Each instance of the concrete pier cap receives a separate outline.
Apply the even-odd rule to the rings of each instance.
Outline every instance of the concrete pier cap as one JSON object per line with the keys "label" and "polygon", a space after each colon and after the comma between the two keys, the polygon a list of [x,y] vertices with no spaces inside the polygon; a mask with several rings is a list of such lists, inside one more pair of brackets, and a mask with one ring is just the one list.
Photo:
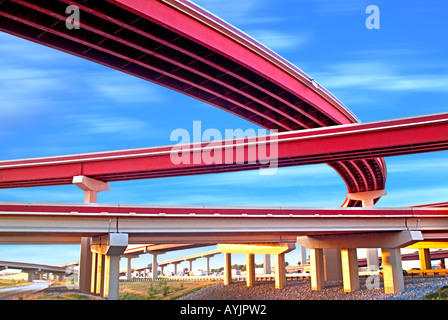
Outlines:
{"label": "concrete pier cap", "polygon": [[91,251],[99,253],[105,255],[122,255],[126,249],[128,245],[128,233],[109,233],[109,234],[98,237],[92,239]]}
{"label": "concrete pier cap", "polygon": [[421,231],[401,231],[391,232],[386,232],[353,233],[349,234],[322,235],[310,236],[303,236],[297,237],[297,242],[302,246],[309,248],[324,248],[322,249],[331,248],[402,248],[423,240],[423,236]]}

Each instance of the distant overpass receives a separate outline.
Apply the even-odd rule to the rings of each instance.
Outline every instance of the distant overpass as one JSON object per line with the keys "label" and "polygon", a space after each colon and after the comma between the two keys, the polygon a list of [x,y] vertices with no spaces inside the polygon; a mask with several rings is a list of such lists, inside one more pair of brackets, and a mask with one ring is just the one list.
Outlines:
{"label": "distant overpass", "polygon": [[45,273],[52,273],[56,275],[61,277],[79,273],[78,270],[72,269],[65,266],[54,266],[39,264],[28,263],[20,262],[4,261],[0,261],[0,271],[6,269],[14,269],[23,270],[21,271],[28,274],[28,281],[31,281],[35,279],[35,272],[40,274]]}

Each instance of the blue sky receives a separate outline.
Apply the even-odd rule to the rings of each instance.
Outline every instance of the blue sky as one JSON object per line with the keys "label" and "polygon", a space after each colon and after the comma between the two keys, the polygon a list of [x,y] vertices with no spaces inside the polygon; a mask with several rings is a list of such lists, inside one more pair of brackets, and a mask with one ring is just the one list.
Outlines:
{"label": "blue sky", "polygon": [[[198,4],[255,38],[297,66],[334,94],[363,122],[448,111],[448,39],[446,35],[446,15],[448,4],[441,0],[426,1],[294,0],[197,0]],[[215,128],[224,133],[224,129],[259,129],[254,125],[218,109],[158,86],[105,67],[0,32],[0,160],[114,150],[173,144],[169,136],[176,127],[192,131],[193,121],[202,120],[202,129]],[[99,203],[199,205],[242,205],[334,207],[342,204],[346,194],[346,186],[338,174],[325,164],[281,169],[273,176],[261,176],[258,171],[111,183],[111,191],[99,195]],[[447,151],[426,154],[386,158],[388,175],[386,187],[388,194],[379,201],[378,206],[393,207],[448,201],[448,170]],[[60,264],[78,260],[79,246],[16,246],[0,246],[0,259],[51,264]],[[83,193],[74,186],[0,190],[0,201],[83,202]],[[370,30],[365,27],[366,7],[374,3],[380,10],[380,30]],[[161,255],[160,261],[212,248],[204,248]],[[144,266],[152,260],[149,254],[133,260],[133,266]],[[296,249],[287,255],[287,261],[294,265],[300,258]],[[212,267],[222,266],[223,260],[218,256],[211,260]],[[198,259],[196,269],[206,263]],[[245,263],[242,255],[235,262]],[[257,257],[258,264],[263,258]]]}

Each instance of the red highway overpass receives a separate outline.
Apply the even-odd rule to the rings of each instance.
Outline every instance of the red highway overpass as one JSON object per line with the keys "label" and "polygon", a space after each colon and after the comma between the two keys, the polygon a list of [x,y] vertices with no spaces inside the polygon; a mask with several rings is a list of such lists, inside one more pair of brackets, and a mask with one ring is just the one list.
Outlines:
{"label": "red highway overpass", "polygon": [[[5,0],[0,2],[1,31],[60,50],[166,87],[222,109],[266,129],[283,132],[353,123],[359,123],[358,119],[338,100],[309,76],[264,46],[227,23],[192,3],[184,0],[148,0],[144,1],[118,0],[73,1]],[[333,161],[328,164],[336,170],[344,180],[350,193],[384,189],[386,174],[383,158],[370,158],[359,160]],[[70,29],[66,27],[67,16],[66,11],[68,5],[76,5],[80,10],[80,29]],[[346,199],[344,206],[360,206],[362,201]]]}
{"label": "red highway overpass", "polygon": [[[73,176],[84,175],[104,182],[215,173],[255,169],[276,165],[280,167],[322,163],[331,163],[353,161],[366,164],[376,157],[393,156],[443,150],[448,149],[448,113],[430,115],[359,124],[354,124],[289,132],[266,136],[242,138],[200,143],[94,153],[8,161],[0,161],[0,188],[12,188],[72,184]],[[371,180],[377,189],[376,180],[364,177],[358,187],[364,190]],[[185,163],[176,163],[171,159],[172,155],[187,155]],[[238,155],[243,155],[243,161],[239,163]],[[376,175],[374,171],[370,171],[370,178]],[[261,148],[268,149],[263,152],[258,152]],[[228,155],[230,151],[231,156],[230,161]]]}

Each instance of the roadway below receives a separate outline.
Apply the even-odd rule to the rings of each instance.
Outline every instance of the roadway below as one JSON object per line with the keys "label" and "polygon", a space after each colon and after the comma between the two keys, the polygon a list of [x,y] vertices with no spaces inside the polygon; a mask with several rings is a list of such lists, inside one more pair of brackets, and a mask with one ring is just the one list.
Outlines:
{"label": "roadway below", "polygon": [[22,295],[37,292],[46,288],[50,286],[51,282],[52,281],[47,281],[37,280],[32,283],[32,284],[24,286],[12,287],[0,289],[0,300],[11,300],[16,298]]}

